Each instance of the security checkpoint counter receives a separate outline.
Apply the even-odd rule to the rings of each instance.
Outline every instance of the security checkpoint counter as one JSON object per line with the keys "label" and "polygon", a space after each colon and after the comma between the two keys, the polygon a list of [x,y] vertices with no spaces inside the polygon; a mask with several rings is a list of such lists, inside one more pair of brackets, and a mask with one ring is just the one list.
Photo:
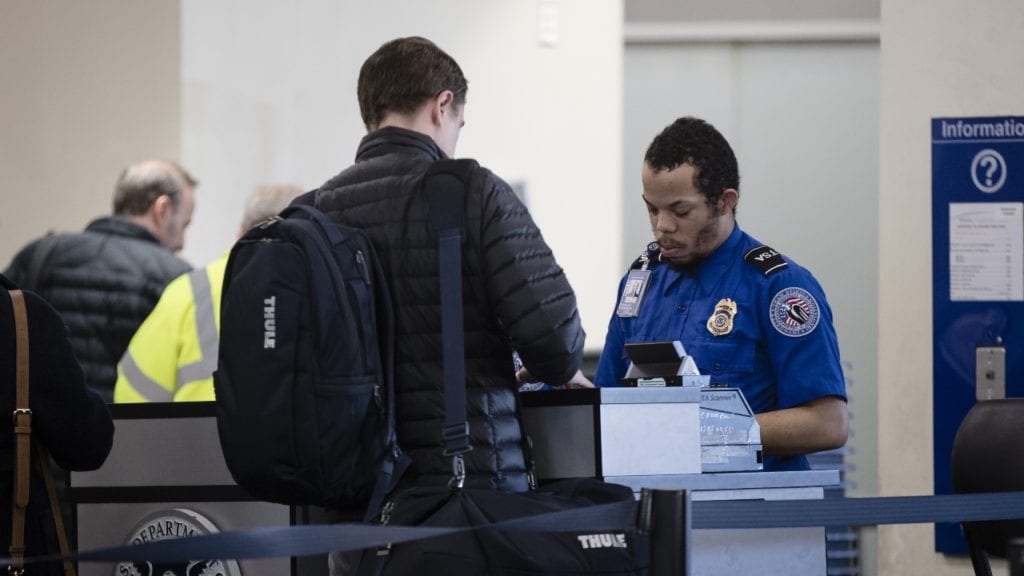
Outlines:
{"label": "security checkpoint counter", "polygon": [[[67,495],[73,510],[72,540],[78,550],[90,550],[185,536],[276,526],[322,523],[326,520],[318,509],[269,503],[255,500],[235,483],[224,461],[218,437],[214,402],[184,402],[180,403],[117,404],[109,406],[116,425],[113,448],[104,465],[96,471],[70,473]],[[111,564],[93,562],[79,564],[79,574],[83,576],[109,576],[113,574],[221,574],[225,576],[315,576],[328,574],[326,555],[297,558],[275,558],[255,560],[206,560],[139,567],[128,562]]]}
{"label": "security checkpoint counter", "polygon": [[[214,403],[111,405],[116,427],[113,451],[99,471],[70,473],[68,496],[74,510],[73,539],[76,549],[89,550],[179,536],[324,522],[326,518],[317,509],[285,506],[253,500],[230,477],[219,446]],[[687,489],[691,500],[728,500],[751,499],[782,500],[822,499],[824,486],[838,484],[838,471],[701,473],[701,436],[695,428],[699,412],[699,394],[678,388],[655,390],[577,390],[523,394],[524,423],[533,440],[539,480],[595,475],[634,488]],[[693,530],[690,541],[690,574],[753,574],[818,575],[826,573],[824,528]],[[221,561],[208,568],[226,576],[298,575],[311,576],[327,573],[325,556],[257,560]],[[84,576],[134,573],[136,567],[125,564],[83,563],[79,571]],[[156,569],[187,570],[182,566],[152,566]]]}
{"label": "security checkpoint counter", "polygon": [[[684,387],[644,388],[621,388],[533,392],[522,394],[524,425],[533,442],[539,481],[579,476],[598,476],[608,481],[630,486],[637,494],[643,488],[688,490],[690,500],[800,500],[823,499],[825,487],[839,485],[839,471],[831,470],[771,472],[757,471],[701,472],[700,390]],[[827,572],[825,527],[746,529],[696,529],[691,532],[688,560],[691,574],[705,576],[746,574],[819,576]]]}

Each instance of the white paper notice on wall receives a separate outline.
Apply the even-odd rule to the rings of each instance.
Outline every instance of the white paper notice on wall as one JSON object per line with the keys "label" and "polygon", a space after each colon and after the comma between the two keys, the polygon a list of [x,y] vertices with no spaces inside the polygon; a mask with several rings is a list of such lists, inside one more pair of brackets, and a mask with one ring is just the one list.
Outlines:
{"label": "white paper notice on wall", "polygon": [[1024,203],[949,203],[950,255],[950,300],[955,301],[1024,301]]}

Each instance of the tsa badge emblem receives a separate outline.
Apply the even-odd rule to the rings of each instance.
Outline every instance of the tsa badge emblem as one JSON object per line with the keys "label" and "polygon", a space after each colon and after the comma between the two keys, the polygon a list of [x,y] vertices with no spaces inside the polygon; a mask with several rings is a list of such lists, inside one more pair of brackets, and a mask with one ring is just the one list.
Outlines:
{"label": "tsa badge emblem", "polygon": [[[207,518],[196,511],[182,508],[159,511],[144,518],[133,527],[125,543],[131,545],[160,540],[210,534],[219,532],[216,526]],[[237,562],[233,560],[206,559],[200,560],[173,562],[132,561],[118,563],[114,570],[114,576],[242,576]]]}
{"label": "tsa badge emblem", "polygon": [[780,291],[774,296],[770,305],[770,313],[771,323],[779,333],[791,337],[799,337],[811,333],[816,327],[819,321],[821,313],[819,305],[811,294],[802,288],[790,287]]}
{"label": "tsa badge emblem", "polygon": [[733,328],[733,320],[737,313],[737,305],[732,299],[724,298],[716,304],[714,312],[707,322],[707,328],[712,335],[717,336],[723,336],[729,334]]}

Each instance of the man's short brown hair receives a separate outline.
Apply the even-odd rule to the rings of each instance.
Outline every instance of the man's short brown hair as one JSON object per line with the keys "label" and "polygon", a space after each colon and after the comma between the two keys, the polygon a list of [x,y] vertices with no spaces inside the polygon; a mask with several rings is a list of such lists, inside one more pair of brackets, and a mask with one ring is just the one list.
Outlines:
{"label": "man's short brown hair", "polygon": [[387,113],[412,114],[427,101],[446,90],[453,91],[455,105],[464,105],[468,84],[457,62],[450,56],[430,41],[421,37],[405,37],[386,42],[366,60],[360,70],[357,91],[362,119],[368,131],[377,128]]}

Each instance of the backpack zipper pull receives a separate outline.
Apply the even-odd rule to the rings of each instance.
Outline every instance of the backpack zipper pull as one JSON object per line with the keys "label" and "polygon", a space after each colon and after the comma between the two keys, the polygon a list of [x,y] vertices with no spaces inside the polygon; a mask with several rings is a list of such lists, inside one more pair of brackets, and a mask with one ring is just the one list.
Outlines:
{"label": "backpack zipper pull", "polygon": [[382,526],[386,526],[390,519],[391,514],[395,506],[394,500],[388,500],[383,506],[381,510],[380,517],[380,522]]}
{"label": "backpack zipper pull", "polygon": [[270,226],[274,224],[283,220],[280,216],[275,215],[268,218],[257,225],[258,229],[265,229]]}
{"label": "backpack zipper pull", "polygon": [[372,284],[368,268],[366,262],[365,258],[361,250],[356,250],[355,255],[357,263],[359,264],[363,273],[363,276],[368,286],[372,286]]}

